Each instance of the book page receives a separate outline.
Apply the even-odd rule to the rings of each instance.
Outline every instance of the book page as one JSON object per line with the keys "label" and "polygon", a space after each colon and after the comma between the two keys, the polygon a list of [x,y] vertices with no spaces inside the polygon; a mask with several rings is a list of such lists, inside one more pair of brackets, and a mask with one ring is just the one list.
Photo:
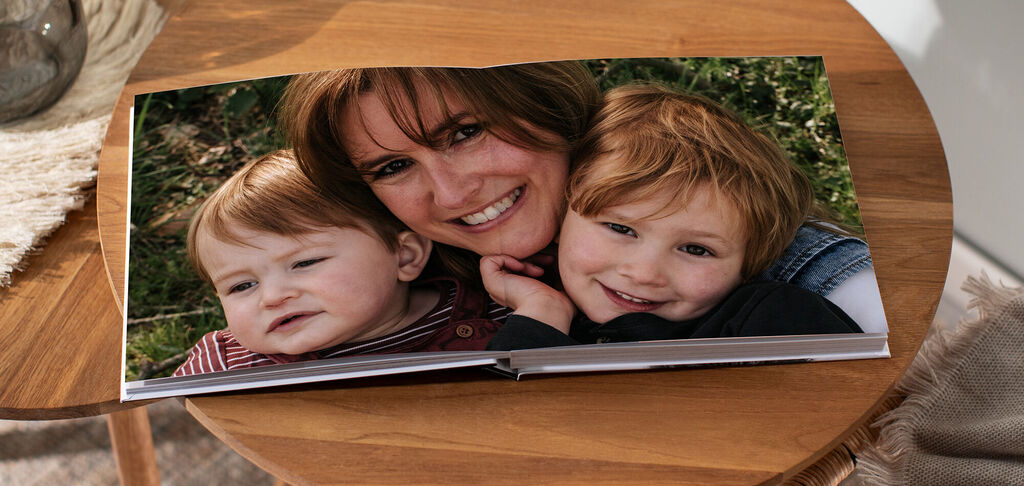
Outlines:
{"label": "book page", "polygon": [[[513,344],[586,346],[550,369],[596,370],[747,361],[838,359],[887,356],[885,320],[825,66],[820,56],[788,57],[598,59],[477,68],[406,68],[347,70],[258,79],[137,95],[132,118],[132,159],[123,379],[128,389],[160,389],[163,396],[247,388],[297,382],[506,363],[507,351],[486,351],[495,335]],[[716,358],[714,348],[630,346],[630,342],[699,339],[734,346]],[[825,341],[850,337],[849,343],[814,347],[815,340],[748,339],[757,335],[825,335]],[[510,315],[529,318],[520,337],[505,326]],[[628,351],[585,352],[605,342]]]}

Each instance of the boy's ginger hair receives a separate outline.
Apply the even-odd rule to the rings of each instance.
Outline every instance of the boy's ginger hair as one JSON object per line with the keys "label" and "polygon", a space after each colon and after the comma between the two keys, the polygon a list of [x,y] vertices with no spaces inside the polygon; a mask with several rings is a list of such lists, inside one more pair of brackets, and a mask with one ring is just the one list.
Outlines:
{"label": "boy's ginger hair", "polygon": [[200,277],[208,283],[213,283],[198,254],[197,236],[201,231],[218,240],[244,245],[248,243],[232,232],[232,228],[242,228],[279,235],[298,236],[322,228],[337,227],[358,229],[378,237],[389,250],[396,251],[398,247],[398,233],[407,229],[398,219],[389,213],[368,189],[362,194],[362,187],[354,187],[349,191],[326,196],[301,171],[291,150],[279,150],[262,156],[239,169],[205,200],[193,216],[187,234],[187,251],[190,262]]}
{"label": "boy's ginger hair", "polygon": [[[649,198],[664,191],[672,191],[676,194],[664,211],[678,210],[688,204],[695,189],[706,186],[715,194],[726,197],[740,213],[746,241],[741,276],[746,281],[759,274],[780,256],[793,239],[797,230],[816,209],[812,186],[804,173],[791,162],[772,139],[755,131],[733,112],[710,100],[698,96],[676,92],[656,84],[634,84],[611,89],[605,94],[604,103],[573,157],[574,166],[567,189],[570,209],[585,217],[593,217],[606,207]],[[597,158],[611,158],[611,163],[593,164]]]}

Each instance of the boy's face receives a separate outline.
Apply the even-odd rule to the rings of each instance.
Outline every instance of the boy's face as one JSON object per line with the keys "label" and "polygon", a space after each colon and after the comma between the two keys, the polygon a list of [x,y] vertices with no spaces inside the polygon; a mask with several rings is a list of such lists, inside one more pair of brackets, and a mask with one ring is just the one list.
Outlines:
{"label": "boy's face", "polygon": [[298,354],[326,348],[345,342],[358,341],[375,336],[399,323],[406,308],[404,288],[398,284],[399,259],[380,240],[358,229],[334,227],[314,230],[299,237],[284,236],[235,226],[229,228],[245,245],[222,241],[202,231],[198,234],[197,241],[200,259],[210,275],[224,310],[229,328],[243,346],[252,351],[265,354]]}
{"label": "boy's face", "polygon": [[[716,197],[705,187],[695,192],[687,207],[673,211],[662,211],[671,196],[664,193],[648,200],[607,207],[594,218],[583,217],[571,210],[567,214],[560,234],[558,262],[562,283],[568,295],[586,316],[601,324],[626,313],[647,312],[674,322],[699,317],[713,308],[741,283],[741,271],[745,250],[745,235],[736,209],[725,197]],[[654,213],[656,219],[638,220]]]}

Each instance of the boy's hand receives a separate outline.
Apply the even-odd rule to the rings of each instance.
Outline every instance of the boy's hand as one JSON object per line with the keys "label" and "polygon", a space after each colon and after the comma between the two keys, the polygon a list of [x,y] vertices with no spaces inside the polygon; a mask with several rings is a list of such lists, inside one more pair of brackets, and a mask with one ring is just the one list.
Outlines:
{"label": "boy's hand", "polygon": [[544,270],[535,264],[522,261],[506,255],[484,256],[479,264],[484,287],[495,302],[513,309],[517,314],[543,322],[567,334],[576,308],[565,294],[557,291],[536,279],[544,274]]}

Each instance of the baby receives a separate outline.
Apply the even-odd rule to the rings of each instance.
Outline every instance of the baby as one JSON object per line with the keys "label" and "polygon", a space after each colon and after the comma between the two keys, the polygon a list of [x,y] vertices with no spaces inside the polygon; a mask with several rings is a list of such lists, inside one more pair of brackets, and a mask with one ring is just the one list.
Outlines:
{"label": "baby", "polygon": [[201,278],[213,286],[223,308],[228,329],[206,333],[174,375],[180,376],[358,354],[428,351],[482,350],[510,311],[455,280],[439,279],[413,284],[430,259],[432,241],[408,230],[379,204],[373,194],[355,187],[341,200],[322,195],[300,170],[291,151],[276,151],[247,164],[224,183],[202,205],[192,219],[187,238],[189,258]]}
{"label": "baby", "polygon": [[[541,267],[503,255],[483,257],[480,269],[486,289],[496,301],[516,310],[504,327],[488,345],[488,349],[512,349],[588,343],[717,337],[862,332],[841,309],[817,294],[780,282],[752,282],[782,253],[806,218],[824,213],[816,205],[810,183],[771,140],[751,129],[738,116],[713,102],[652,85],[632,85],[612,89],[574,156],[575,166],[568,185],[568,208],[558,240],[558,268],[564,293],[536,280],[543,272]],[[587,318],[574,320],[576,306]]]}

